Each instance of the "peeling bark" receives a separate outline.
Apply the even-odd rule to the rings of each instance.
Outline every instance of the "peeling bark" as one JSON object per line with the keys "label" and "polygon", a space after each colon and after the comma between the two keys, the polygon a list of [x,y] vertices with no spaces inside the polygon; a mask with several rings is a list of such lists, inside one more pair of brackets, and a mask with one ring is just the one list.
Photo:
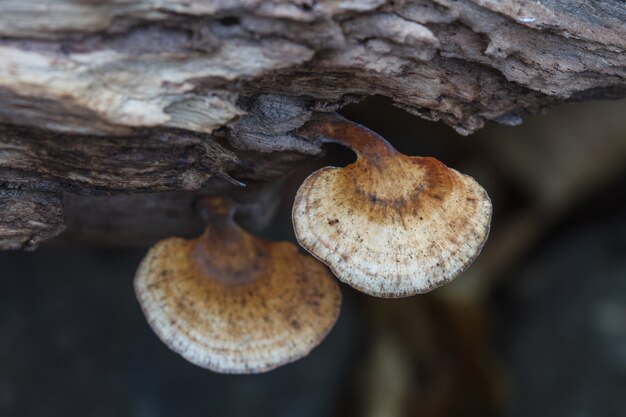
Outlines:
{"label": "peeling bark", "polygon": [[13,249],[33,249],[41,242],[58,234],[64,230],[63,213],[61,202],[58,196],[34,192],[29,192],[0,190],[0,250]]}
{"label": "peeling bark", "polygon": [[[293,133],[317,111],[334,111],[347,103],[373,95],[383,95],[408,112],[448,124],[464,135],[471,133],[489,121],[518,125],[523,115],[565,101],[623,97],[626,91],[626,9],[621,1],[528,0],[286,1],[266,2],[258,0],[216,1],[155,0],[92,2],[61,0],[39,7],[36,2],[5,0],[0,2],[0,190],[2,197],[0,219],[3,247],[29,247],[59,231],[63,223],[60,203],[68,193],[86,196],[185,191],[193,193],[225,190],[227,182],[264,181],[284,177],[295,167],[321,150]],[[38,209],[49,198],[49,218]]]}

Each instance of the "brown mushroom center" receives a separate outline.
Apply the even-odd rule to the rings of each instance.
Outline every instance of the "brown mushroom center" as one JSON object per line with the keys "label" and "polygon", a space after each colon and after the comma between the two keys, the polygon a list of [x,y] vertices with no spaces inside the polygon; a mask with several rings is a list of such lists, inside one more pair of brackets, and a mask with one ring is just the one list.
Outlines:
{"label": "brown mushroom center", "polygon": [[337,204],[346,206],[348,212],[362,212],[365,208],[370,221],[384,223],[389,221],[389,216],[397,216],[401,222],[406,215],[424,219],[438,210],[442,210],[443,204],[454,188],[455,178],[444,164],[431,157],[413,157],[404,155],[395,150],[384,138],[365,128],[341,119],[336,119],[329,121],[323,120],[311,122],[299,132],[305,136],[315,136],[347,146],[357,154],[357,161],[341,169],[328,168],[324,175],[319,176],[314,180],[324,182],[323,186],[342,197]]}
{"label": "brown mushroom center", "polygon": [[388,166],[384,171],[379,170],[377,166],[373,167],[369,160],[361,158],[355,163],[345,168],[337,180],[339,185],[353,200],[353,206],[360,207],[365,203],[384,208],[407,208],[414,211],[426,209],[430,202],[442,202],[450,192],[453,180],[445,166],[433,158],[409,157],[399,155],[394,158],[393,163],[385,162]]}
{"label": "brown mushroom center", "polygon": [[233,286],[250,284],[266,276],[268,264],[267,260],[271,258],[272,246],[270,242],[256,238],[244,232],[234,221],[232,217],[232,211],[214,205],[208,208],[207,228],[204,233],[198,238],[190,242],[189,259],[190,265],[197,270],[198,274],[209,280],[216,281],[226,286]]}

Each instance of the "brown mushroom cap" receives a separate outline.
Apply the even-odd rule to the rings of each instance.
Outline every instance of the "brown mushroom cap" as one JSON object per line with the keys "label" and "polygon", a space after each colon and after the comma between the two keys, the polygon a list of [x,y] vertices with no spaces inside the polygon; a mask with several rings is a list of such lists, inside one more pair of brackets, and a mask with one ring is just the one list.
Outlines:
{"label": "brown mushroom cap", "polygon": [[336,322],[340,310],[341,294],[337,283],[324,266],[311,257],[299,254],[296,246],[288,242],[271,242],[254,237],[238,227],[222,203],[218,202],[211,210],[212,215],[204,234],[193,240],[171,238],[158,242],[148,253],[141,263],[135,277],[135,291],[148,322],[159,337],[173,350],[194,364],[217,372],[228,373],[257,373],[267,371],[305,356],[320,343]]}
{"label": "brown mushroom cap", "polygon": [[430,291],[453,279],[469,266],[478,255],[488,235],[492,209],[490,200],[485,190],[472,178],[446,166],[434,158],[406,156],[398,152],[383,138],[363,127],[343,119],[327,118],[311,122],[298,133],[310,139],[324,138],[348,146],[357,153],[357,161],[343,168],[327,167],[314,172],[304,181],[296,196],[292,214],[295,233],[300,244],[316,257],[329,266],[340,280],[367,294],[382,297],[402,297]]}

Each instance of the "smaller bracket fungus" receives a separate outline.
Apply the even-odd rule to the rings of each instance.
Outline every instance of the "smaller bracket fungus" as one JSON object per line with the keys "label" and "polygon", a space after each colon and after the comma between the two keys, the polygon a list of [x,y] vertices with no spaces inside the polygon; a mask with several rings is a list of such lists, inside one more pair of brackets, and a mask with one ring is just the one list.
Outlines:
{"label": "smaller bracket fungus", "polygon": [[235,224],[231,205],[220,199],[202,200],[207,213],[207,226],[205,232],[196,239],[169,238],[158,242],[148,253],[139,266],[135,279],[135,291],[146,318],[157,335],[173,350],[194,364],[220,373],[258,373],[267,371],[305,356],[322,341],[337,320],[340,311],[341,295],[338,284],[325,267],[311,257],[299,254],[296,246],[288,242],[270,242],[250,235]]}
{"label": "smaller bracket fungus", "polygon": [[321,116],[299,129],[298,134],[308,139],[335,142],[351,148],[358,156],[355,162],[343,168],[325,167],[311,174],[299,188],[294,202],[292,218],[297,239],[303,247],[327,265],[340,280],[367,294],[380,297],[402,297],[430,291],[452,280],[468,267],[478,255],[488,235],[492,209],[490,200],[485,190],[472,178],[446,166],[434,158],[406,156],[398,152],[384,139],[366,128],[336,116]]}

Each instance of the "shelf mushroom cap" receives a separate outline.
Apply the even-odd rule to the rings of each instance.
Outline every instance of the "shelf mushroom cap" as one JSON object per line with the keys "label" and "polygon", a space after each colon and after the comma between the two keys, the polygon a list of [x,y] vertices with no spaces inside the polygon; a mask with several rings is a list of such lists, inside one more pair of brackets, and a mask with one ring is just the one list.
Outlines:
{"label": "shelf mushroom cap", "polygon": [[367,294],[389,298],[402,297],[430,291],[452,280],[468,267],[479,254],[489,232],[492,207],[486,191],[472,178],[446,166],[434,158],[406,156],[398,152],[383,138],[361,126],[340,118],[325,118],[310,122],[298,134],[312,140],[325,140],[339,143],[349,147],[357,154],[357,161],[343,168],[325,167],[311,174],[298,189],[293,208],[292,218],[297,239],[304,248],[327,265],[340,280]]}
{"label": "shelf mushroom cap", "polygon": [[298,253],[297,247],[290,242],[271,242],[254,237],[238,227],[224,209],[212,207],[209,211],[209,223],[203,235],[193,240],[174,238],[162,240],[152,247],[139,266],[135,279],[135,291],[146,318],[155,332],[171,349],[198,366],[218,372],[236,374],[265,372],[305,356],[324,339],[338,318],[342,295],[337,283],[324,266],[312,258]]}

